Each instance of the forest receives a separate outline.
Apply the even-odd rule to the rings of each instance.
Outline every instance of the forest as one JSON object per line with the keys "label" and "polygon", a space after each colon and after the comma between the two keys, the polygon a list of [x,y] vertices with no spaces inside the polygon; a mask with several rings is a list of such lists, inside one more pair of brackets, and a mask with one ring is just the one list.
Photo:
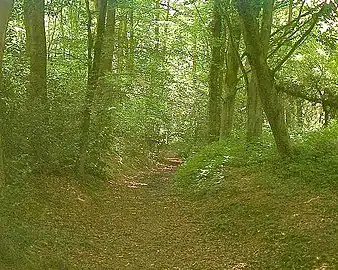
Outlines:
{"label": "forest", "polygon": [[0,270],[89,269],[234,269],[304,269],[321,270],[338,269],[338,259],[338,4],[335,0],[0,0]]}

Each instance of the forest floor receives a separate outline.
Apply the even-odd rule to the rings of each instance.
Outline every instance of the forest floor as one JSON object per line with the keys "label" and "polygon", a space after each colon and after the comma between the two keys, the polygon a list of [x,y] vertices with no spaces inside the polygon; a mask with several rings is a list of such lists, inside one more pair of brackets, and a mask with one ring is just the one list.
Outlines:
{"label": "forest floor", "polygon": [[94,179],[83,185],[79,184],[70,177],[45,176],[35,177],[25,183],[9,188],[0,194],[0,270],[30,269],[207,269],[337,269],[337,193],[330,191],[313,191],[300,188],[280,186],[278,189],[270,184],[263,185],[254,175],[242,168],[228,168],[229,183],[220,191],[211,196],[199,199],[180,196],[172,190],[172,182],[175,166],[162,164],[151,171],[144,172],[122,180],[96,183]]}

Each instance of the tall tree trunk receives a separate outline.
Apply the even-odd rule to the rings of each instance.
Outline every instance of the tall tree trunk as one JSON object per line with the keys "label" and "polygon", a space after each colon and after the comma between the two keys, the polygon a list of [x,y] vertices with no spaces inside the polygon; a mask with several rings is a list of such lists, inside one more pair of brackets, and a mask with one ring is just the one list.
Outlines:
{"label": "tall tree trunk", "polygon": [[291,145],[287,128],[285,122],[284,115],[279,101],[277,89],[274,87],[275,81],[274,76],[267,63],[266,56],[267,47],[265,45],[263,41],[267,39],[264,35],[270,32],[271,24],[263,24],[269,21],[264,19],[264,16],[272,16],[273,0],[266,1],[265,6],[266,10],[264,11],[262,28],[265,32],[260,33],[257,17],[257,7],[253,2],[244,0],[237,0],[237,9],[243,21],[245,32],[245,43],[247,48],[250,64],[257,74],[257,81],[259,88],[259,92],[263,107],[273,133],[277,149],[280,154],[286,156],[291,156],[293,151]]}
{"label": "tall tree trunk", "polygon": [[160,13],[160,1],[162,0],[155,0],[155,33],[155,54],[157,54],[159,53],[160,37],[160,32],[159,23],[160,17],[159,19]]}
{"label": "tall tree trunk", "polygon": [[[90,9],[89,0],[87,0],[86,4],[88,16],[88,23],[87,27],[88,31],[88,69],[87,90],[85,104],[85,108],[83,112],[82,134],[81,136],[79,158],[79,169],[78,167],[79,176],[83,178],[85,174],[85,168],[88,157],[89,140],[89,136],[91,120],[91,116],[92,108],[94,97],[96,93],[100,71],[101,60],[103,41],[105,26],[105,21],[107,4],[107,0],[100,0],[99,9],[99,15],[97,25],[97,29],[96,33],[95,44],[93,42],[93,38],[91,30],[92,22],[92,18]],[[93,51],[94,55],[92,59],[92,51]]]}
{"label": "tall tree trunk", "polygon": [[[105,29],[103,36],[102,53],[100,67],[100,75],[105,75],[109,73],[112,73],[114,56],[115,54],[116,32],[116,16],[117,0],[107,0],[106,17]],[[102,119],[101,119],[104,123],[109,117],[103,112],[107,112],[107,104],[101,104],[103,100],[106,101],[110,101],[109,107],[116,103],[116,97],[118,96],[117,89],[116,85],[111,83],[104,79],[99,80],[99,89],[98,98],[98,102],[96,107],[101,111]]]}
{"label": "tall tree trunk", "polygon": [[233,126],[234,111],[235,105],[235,101],[237,90],[236,86],[238,81],[237,78],[239,67],[238,51],[241,34],[240,26],[237,20],[236,22],[235,20],[234,25],[228,25],[229,32],[228,45],[226,60],[226,71],[224,87],[222,95],[221,119],[220,128],[220,138],[226,138],[230,136],[232,132]]}
{"label": "tall tree trunk", "polygon": [[220,4],[220,0],[214,0],[213,17],[213,26],[212,33],[213,37],[212,48],[212,56],[210,69],[209,76],[209,122],[209,137],[210,141],[215,141],[219,139],[220,131],[220,124],[221,102],[221,87],[220,89],[221,82],[221,78],[220,74],[223,64],[221,60],[221,30],[222,22],[221,24]]}
{"label": "tall tree trunk", "polygon": [[127,33],[127,13],[124,9],[123,14],[122,11],[119,17],[118,39],[117,46],[117,69],[118,79],[120,74],[124,71],[124,67],[126,63],[126,57],[125,57],[127,50],[126,52],[127,39],[126,41]]}
{"label": "tall tree trunk", "polygon": [[[247,141],[250,142],[257,140],[261,136],[262,132],[262,128],[263,114],[261,100],[260,101],[259,87],[257,75],[257,72],[253,66],[251,66],[251,71],[250,81],[248,89],[247,98],[248,98],[247,103]],[[272,21],[272,15],[274,0],[264,1],[263,11],[263,15],[262,22],[259,33],[262,45],[262,56],[266,62],[268,54],[270,45],[270,40]]]}
{"label": "tall tree trunk", "polygon": [[259,95],[256,70],[252,69],[251,72],[247,94],[247,141],[250,142],[256,141],[262,134],[262,130],[263,114],[261,102]]}
{"label": "tall tree trunk", "polygon": [[45,170],[49,162],[48,115],[49,108],[47,94],[47,57],[46,40],[44,14],[44,0],[24,0],[24,11],[26,34],[26,38],[27,54],[29,58],[30,70],[28,93],[28,104],[30,116],[30,123],[28,133],[28,137],[35,164],[34,166],[36,170]]}
{"label": "tall tree trunk", "polygon": [[[168,24],[166,23],[164,29],[164,35],[165,37],[163,41],[163,54],[166,55],[167,51],[167,45],[168,29]],[[170,9],[170,0],[167,0],[166,5],[166,9],[165,22],[167,22],[169,21]]]}
{"label": "tall tree trunk", "polygon": [[112,71],[112,65],[114,57],[115,45],[116,37],[115,37],[116,15],[116,0],[108,0],[107,2],[106,23],[103,40],[102,51],[102,55],[100,71],[102,75],[103,75]]}
{"label": "tall tree trunk", "polygon": [[8,22],[11,12],[13,4],[13,0],[2,0],[0,3],[0,189],[5,183],[6,172],[5,165],[5,159],[4,154],[5,150],[4,141],[4,136],[3,132],[5,128],[3,121],[4,117],[3,112],[4,114],[4,105],[2,102],[1,94],[3,93],[3,72],[2,74],[3,59],[5,44],[5,39],[7,26]]}
{"label": "tall tree trunk", "polygon": [[128,68],[131,75],[134,80],[135,57],[134,53],[135,47],[134,28],[134,12],[133,8],[132,8],[129,13],[130,25],[130,29],[129,44],[128,63]]}

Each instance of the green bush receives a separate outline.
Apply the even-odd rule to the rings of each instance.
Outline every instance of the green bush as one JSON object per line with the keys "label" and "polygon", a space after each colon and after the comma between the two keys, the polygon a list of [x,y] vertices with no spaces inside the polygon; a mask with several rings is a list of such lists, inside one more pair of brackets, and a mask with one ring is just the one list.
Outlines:
{"label": "green bush", "polygon": [[265,140],[265,143],[259,142],[247,145],[243,135],[234,135],[232,138],[212,143],[204,147],[198,152],[186,160],[186,161],[178,170],[175,176],[175,187],[187,191],[202,193],[216,188],[225,180],[224,169],[225,166],[237,167],[248,166],[252,166],[266,161],[267,156],[271,155],[272,144],[270,139]]}
{"label": "green bush", "polygon": [[181,166],[177,172],[175,179],[176,179],[175,183],[177,188],[189,189],[189,187],[198,188],[205,188],[211,185],[217,184],[222,177],[219,173],[220,166],[229,158],[226,154],[227,150],[227,146],[223,143],[216,142],[205,147],[199,152],[189,159]]}
{"label": "green bush", "polygon": [[288,180],[307,185],[309,184],[320,187],[335,187],[338,177],[338,124],[334,123],[323,130],[299,135],[295,145],[296,154],[290,159],[279,157],[276,152],[271,134],[264,134],[263,139],[258,142],[247,144],[245,140],[244,136],[235,136],[227,140],[212,143],[202,148],[199,152],[187,159],[185,163],[180,167],[175,176],[175,187],[185,193],[204,193],[214,191],[225,181],[230,181],[227,176],[225,168],[236,167],[243,167],[257,173],[263,173],[262,177],[267,179],[276,178],[281,182]]}
{"label": "green bush", "polygon": [[284,163],[284,176],[295,178],[298,178],[307,183],[322,187],[329,186],[333,186],[337,184],[338,176],[338,122],[332,124],[328,127],[319,131],[308,133],[302,136],[296,143],[296,156],[291,161]]}

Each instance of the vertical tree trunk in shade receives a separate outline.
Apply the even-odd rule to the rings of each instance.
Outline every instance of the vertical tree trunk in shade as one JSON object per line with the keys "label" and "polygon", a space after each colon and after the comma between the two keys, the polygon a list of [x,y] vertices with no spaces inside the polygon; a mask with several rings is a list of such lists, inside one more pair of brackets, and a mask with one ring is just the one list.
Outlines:
{"label": "vertical tree trunk in shade", "polygon": [[[6,31],[8,22],[11,12],[13,4],[13,0],[1,0],[0,3],[0,72],[1,76],[2,76],[3,56],[4,55],[5,41]],[[1,79],[3,77],[1,77],[0,78]]]}
{"label": "vertical tree trunk in shade", "polygon": [[112,69],[112,64],[114,55],[115,39],[115,35],[116,13],[116,0],[108,0],[107,7],[106,25],[104,33],[103,49],[101,65],[101,71],[103,74],[111,71]]}
{"label": "vertical tree trunk in shade", "polygon": [[[88,17],[88,23],[87,27],[88,31],[88,69],[87,90],[85,103],[85,107],[83,113],[82,131],[80,143],[79,162],[79,166],[78,171],[80,177],[84,177],[86,164],[88,157],[89,141],[89,137],[91,121],[91,116],[92,108],[94,97],[96,93],[100,71],[102,51],[103,41],[105,26],[106,11],[107,5],[107,0],[100,0],[99,8],[99,12],[95,42],[93,42],[93,38],[91,30],[92,21],[90,9],[89,0],[87,0],[86,5]],[[92,50],[94,55],[92,59]]]}
{"label": "vertical tree trunk in shade", "polygon": [[229,36],[228,41],[226,61],[226,72],[225,79],[222,96],[221,118],[220,129],[220,135],[221,139],[226,138],[230,136],[233,128],[233,123],[235,103],[236,94],[237,90],[236,86],[238,81],[237,78],[239,67],[238,51],[241,33],[239,22],[234,20],[234,25],[230,25],[230,22],[228,22]]}
{"label": "vertical tree trunk in shade", "polygon": [[251,72],[247,94],[247,141],[250,142],[256,141],[260,137],[262,133],[263,112],[261,102],[259,95],[256,70],[252,69]]}
{"label": "vertical tree trunk in shade", "polygon": [[48,162],[49,145],[48,132],[48,112],[49,110],[47,94],[47,57],[46,40],[44,14],[44,0],[24,0],[24,14],[26,33],[26,49],[29,60],[30,70],[28,90],[28,101],[29,115],[30,113],[28,136],[30,146],[30,150],[33,154],[35,164],[34,166],[36,170],[46,169]]}
{"label": "vertical tree trunk in shade", "polygon": [[129,43],[128,62],[128,69],[133,78],[134,78],[134,74],[135,58],[134,52],[135,48],[134,28],[134,9],[132,8],[129,13],[130,24],[130,28],[129,32],[130,34],[129,39]]}
{"label": "vertical tree trunk in shade", "polygon": [[127,14],[126,10],[124,10],[120,13],[119,18],[118,36],[117,49],[117,71],[118,77],[119,79],[119,75],[123,72],[126,62],[127,44],[127,38],[126,40],[127,34]]}
{"label": "vertical tree trunk in shade", "polygon": [[[294,109],[294,105],[293,98],[287,94],[285,93],[280,93],[280,97],[286,123],[286,124],[288,128],[292,128],[294,123],[294,112],[293,114]],[[288,13],[288,24],[292,25],[291,24],[293,16],[293,0],[289,0]]]}
{"label": "vertical tree trunk in shade", "polygon": [[159,52],[160,37],[159,34],[160,34],[159,23],[160,17],[159,19],[160,13],[160,1],[162,0],[154,0],[156,1],[155,6],[155,39],[155,53],[158,54]]}
{"label": "vertical tree trunk in shade", "polygon": [[215,141],[219,139],[220,129],[221,98],[221,87],[220,89],[221,79],[220,73],[223,64],[221,60],[221,25],[220,4],[219,0],[214,0],[213,16],[213,20],[212,25],[213,26],[212,33],[213,37],[212,44],[212,56],[210,69],[209,76],[209,99],[208,103],[209,117],[209,137],[210,141]]}
{"label": "vertical tree trunk in shade", "polygon": [[[263,111],[259,93],[259,86],[257,76],[257,72],[253,66],[251,66],[251,71],[250,81],[247,94],[247,141],[250,142],[255,141],[261,136],[262,132]],[[270,40],[272,21],[272,13],[273,9],[274,1],[269,0],[269,1],[264,2],[263,11],[263,15],[261,27],[259,33],[261,39],[262,47],[262,57],[267,60],[268,53],[270,45]]]}
{"label": "vertical tree trunk in shade", "polygon": [[273,133],[277,149],[280,154],[286,156],[291,156],[293,151],[291,145],[289,136],[280,102],[278,96],[278,92],[274,86],[275,82],[274,77],[267,63],[266,56],[266,52],[268,48],[264,47],[264,42],[262,42],[268,38],[264,35],[270,32],[271,24],[265,24],[265,22],[269,22],[269,20],[265,20],[264,16],[271,16],[273,8],[273,0],[266,1],[265,5],[265,9],[263,17],[262,30],[262,36],[260,33],[257,17],[257,7],[251,1],[237,0],[237,9],[242,19],[245,31],[244,37],[251,67],[256,71],[257,77],[257,82],[259,89],[259,93],[263,107]]}
{"label": "vertical tree trunk in shade", "polygon": [[5,183],[6,172],[5,165],[5,159],[4,154],[5,150],[4,141],[4,133],[5,127],[3,122],[5,109],[2,100],[1,96],[3,92],[3,72],[2,74],[3,59],[5,44],[5,36],[8,22],[13,4],[13,0],[2,0],[0,3],[0,187],[2,187]]}
{"label": "vertical tree trunk in shade", "polygon": [[[168,24],[166,23],[164,29],[164,35],[165,37],[163,41],[163,54],[166,55],[167,51],[167,46],[168,30]],[[166,5],[166,9],[165,22],[167,22],[169,21],[170,9],[170,0],[167,0]]]}

